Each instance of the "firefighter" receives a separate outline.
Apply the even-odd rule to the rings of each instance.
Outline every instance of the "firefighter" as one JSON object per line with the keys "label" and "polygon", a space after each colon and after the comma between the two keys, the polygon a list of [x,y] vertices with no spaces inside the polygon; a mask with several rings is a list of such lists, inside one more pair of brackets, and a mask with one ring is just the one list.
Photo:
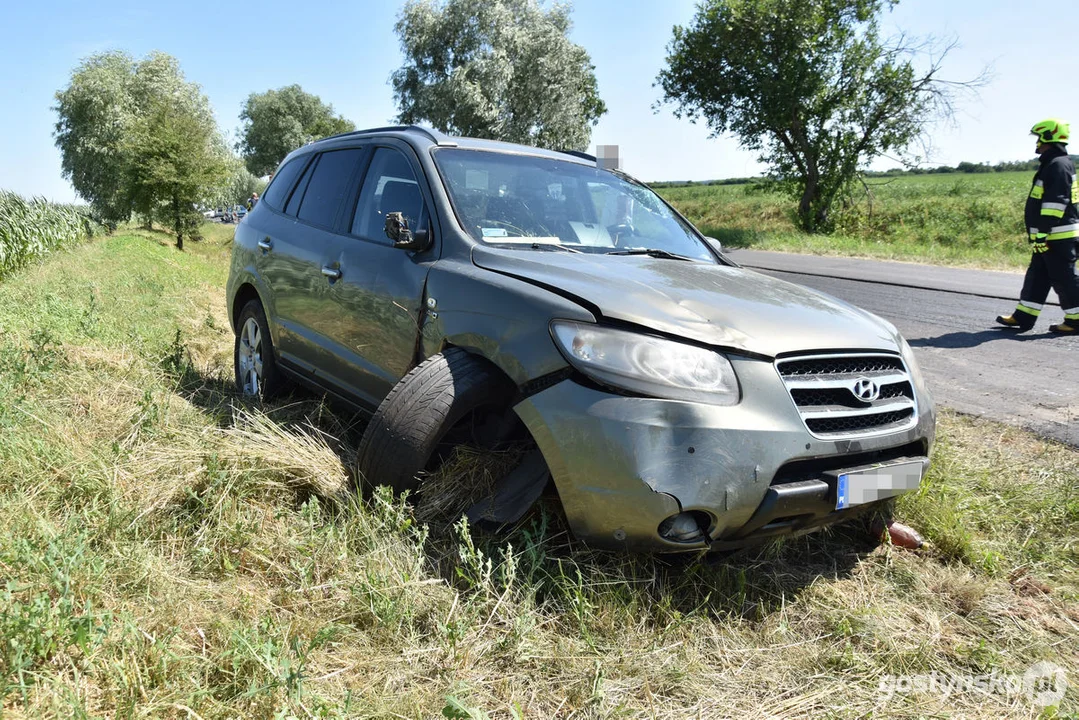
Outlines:
{"label": "firefighter", "polygon": [[1064,322],[1049,326],[1050,333],[1079,334],[1079,280],[1075,268],[1079,246],[1079,188],[1075,167],[1066,150],[1070,126],[1057,118],[1037,122],[1030,131],[1037,137],[1036,151],[1040,156],[1040,166],[1034,177],[1033,185],[1025,206],[1025,218],[1032,254],[1016,310],[1010,315],[996,317],[998,323],[1021,332],[1032,328],[1045,303],[1050,287],[1057,291],[1064,314]]}

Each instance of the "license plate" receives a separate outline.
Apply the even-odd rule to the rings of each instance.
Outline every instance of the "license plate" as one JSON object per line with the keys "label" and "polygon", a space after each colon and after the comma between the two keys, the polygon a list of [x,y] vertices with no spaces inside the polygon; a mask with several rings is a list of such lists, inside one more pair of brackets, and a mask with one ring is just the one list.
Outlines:
{"label": "license plate", "polygon": [[853,469],[837,473],[837,495],[836,510],[862,504],[873,502],[902,494],[918,488],[928,463],[928,458],[919,459]]}

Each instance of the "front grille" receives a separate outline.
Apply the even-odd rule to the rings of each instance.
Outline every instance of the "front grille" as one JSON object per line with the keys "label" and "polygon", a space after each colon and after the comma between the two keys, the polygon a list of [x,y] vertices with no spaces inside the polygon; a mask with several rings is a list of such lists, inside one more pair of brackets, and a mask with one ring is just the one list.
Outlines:
{"label": "front grille", "polygon": [[836,354],[777,359],[776,366],[807,428],[813,435],[824,438],[854,437],[894,432],[910,428],[917,420],[917,408],[910,376],[900,356],[884,354]]}
{"label": "front grille", "polygon": [[892,371],[905,372],[905,368],[900,358],[896,356],[829,356],[781,360],[781,374],[785,376],[828,376],[865,374]]}

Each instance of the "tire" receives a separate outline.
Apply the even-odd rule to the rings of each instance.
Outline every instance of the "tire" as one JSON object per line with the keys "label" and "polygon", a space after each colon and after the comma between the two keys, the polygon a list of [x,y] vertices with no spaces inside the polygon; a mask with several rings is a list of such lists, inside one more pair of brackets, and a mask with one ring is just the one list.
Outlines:
{"label": "tire", "polygon": [[235,379],[238,390],[246,397],[263,400],[271,398],[280,393],[285,384],[283,376],[277,365],[273,344],[265,314],[260,301],[251,299],[242,309],[237,324],[237,330],[234,346],[234,359]]}
{"label": "tire", "polygon": [[[451,348],[424,361],[398,382],[382,402],[368,425],[357,453],[357,478],[366,492],[378,485],[389,485],[396,494],[415,491],[419,485],[421,473],[434,469],[445,458],[448,447],[461,442],[490,440],[491,425],[496,425],[495,432],[500,432],[505,425],[502,421],[517,391],[512,382],[493,364],[458,348]],[[482,440],[476,437],[477,430],[486,434]],[[485,420],[485,427],[478,427]]]}

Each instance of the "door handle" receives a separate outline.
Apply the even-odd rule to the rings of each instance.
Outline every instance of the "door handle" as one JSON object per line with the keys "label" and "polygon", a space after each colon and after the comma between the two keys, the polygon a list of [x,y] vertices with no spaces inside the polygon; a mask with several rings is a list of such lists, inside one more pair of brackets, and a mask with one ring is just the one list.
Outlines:
{"label": "door handle", "polygon": [[340,269],[329,266],[323,266],[321,269],[322,274],[332,280],[337,280],[343,275]]}
{"label": "door handle", "polygon": [[268,251],[272,249],[272,243],[271,239],[267,237],[265,239],[258,241],[258,247],[264,251]]}

